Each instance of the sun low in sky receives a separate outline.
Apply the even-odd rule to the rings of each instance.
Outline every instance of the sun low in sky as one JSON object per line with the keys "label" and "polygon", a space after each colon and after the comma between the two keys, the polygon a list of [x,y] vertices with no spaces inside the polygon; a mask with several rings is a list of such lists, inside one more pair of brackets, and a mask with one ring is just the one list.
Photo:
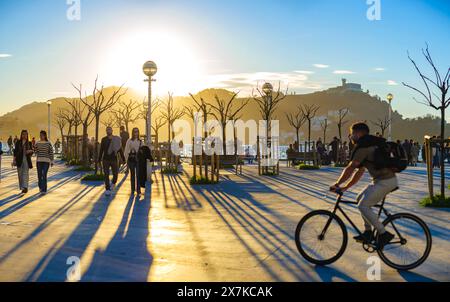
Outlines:
{"label": "sun low in sky", "polygon": [[123,83],[127,86],[145,94],[146,90],[146,84],[142,81],[145,77],[143,74],[138,72],[142,67],[143,63],[150,58],[157,63],[158,68],[158,72],[156,76],[157,82],[154,86],[157,95],[165,94],[169,91],[179,95],[186,95],[192,91],[198,91],[204,87],[208,79],[207,75],[206,62],[201,59],[201,53],[193,43],[189,39],[169,30],[154,31],[148,30],[149,31],[125,32],[117,36],[115,40],[111,43],[110,49],[104,56],[99,66],[99,73],[103,75],[102,80],[109,83]]}
{"label": "sun low in sky", "polygon": [[19,1],[0,1],[0,114],[16,109],[27,103],[76,94],[70,83],[83,84],[89,92],[96,75],[105,86],[123,84],[145,95],[146,89],[141,65],[149,59],[159,65],[154,89],[156,96],[165,96],[169,90],[176,95],[185,95],[207,88],[223,88],[247,94],[261,81],[281,82],[283,86],[289,86],[291,92],[309,93],[339,85],[343,76],[350,82],[360,83],[364,89],[381,96],[393,93],[396,97],[393,107],[405,116],[412,117],[432,112],[412,100],[413,92],[402,86],[402,82],[421,85],[407,57],[407,51],[420,62],[422,48],[428,43],[438,66],[448,66],[450,15],[450,2],[435,0],[381,0],[380,20],[373,21],[367,18],[367,12],[370,7],[365,0],[336,1],[332,0],[300,1],[287,0],[241,1],[236,0],[222,1],[194,0],[152,1],[81,0],[79,20],[67,20],[69,6],[65,0]]}

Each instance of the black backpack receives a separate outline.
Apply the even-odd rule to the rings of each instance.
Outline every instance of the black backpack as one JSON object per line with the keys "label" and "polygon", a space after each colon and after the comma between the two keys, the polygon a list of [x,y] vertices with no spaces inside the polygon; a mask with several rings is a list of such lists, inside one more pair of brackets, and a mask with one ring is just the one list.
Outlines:
{"label": "black backpack", "polygon": [[406,153],[402,146],[394,142],[387,142],[384,138],[380,138],[368,135],[359,140],[357,144],[353,151],[352,158],[354,153],[360,148],[364,148],[374,146],[378,147],[375,150],[373,163],[376,169],[380,169],[387,168],[391,169],[394,173],[399,173],[405,170],[408,165],[408,161]]}
{"label": "black backpack", "polygon": [[388,168],[396,173],[400,173],[406,169],[408,165],[408,161],[406,153],[402,146],[394,142],[383,142],[385,143],[378,144],[374,154],[374,164],[376,169]]}

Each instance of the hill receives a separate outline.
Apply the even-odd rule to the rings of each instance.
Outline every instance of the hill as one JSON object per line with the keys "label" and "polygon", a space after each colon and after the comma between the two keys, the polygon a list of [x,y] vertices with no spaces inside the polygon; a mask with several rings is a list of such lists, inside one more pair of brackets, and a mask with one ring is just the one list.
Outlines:
{"label": "hill", "polygon": [[[319,125],[319,120],[327,118],[330,124],[327,134],[327,140],[337,135],[336,111],[342,108],[348,108],[350,112],[346,119],[348,122],[345,126],[343,137],[348,135],[347,127],[354,121],[367,121],[371,127],[373,132],[380,131],[371,121],[377,121],[378,118],[383,119],[388,113],[388,103],[375,96],[357,89],[345,89],[345,85],[322,91],[300,95],[287,95],[280,105],[276,112],[275,117],[280,120],[281,143],[285,144],[292,142],[295,136],[294,131],[288,124],[285,113],[296,111],[301,104],[317,104],[320,108],[317,114],[317,118],[313,124],[313,138],[322,137],[323,133]],[[47,129],[47,105],[45,100],[41,102],[33,102],[0,117],[0,137],[5,141],[9,135],[18,135],[22,129],[28,129],[32,136],[37,136],[40,129]],[[398,112],[393,112],[393,139],[411,138],[422,142],[424,135],[439,133],[439,118],[431,116],[419,117],[412,119],[406,119]],[[222,89],[207,89],[196,94],[208,101],[213,101],[215,94],[227,98],[232,92]],[[252,100],[243,112],[243,120],[254,119],[261,120],[256,102]],[[52,120],[59,108],[70,108],[64,98],[56,98],[51,100]],[[192,99],[187,96],[174,97],[174,107],[193,104]],[[131,99],[142,102],[143,96],[129,90],[122,100],[127,101]],[[104,95],[108,97],[113,91],[115,87],[107,87]],[[167,135],[167,127],[162,127],[160,135],[164,139]],[[59,132],[56,125],[52,124],[53,139]],[[145,130],[144,120],[139,120],[135,125]],[[94,134],[93,126],[89,131],[90,136]],[[103,120],[108,119],[109,112],[103,116]],[[307,133],[306,124],[301,131]],[[104,134],[104,130],[102,125],[100,133]],[[446,131],[450,131],[449,124]]]}

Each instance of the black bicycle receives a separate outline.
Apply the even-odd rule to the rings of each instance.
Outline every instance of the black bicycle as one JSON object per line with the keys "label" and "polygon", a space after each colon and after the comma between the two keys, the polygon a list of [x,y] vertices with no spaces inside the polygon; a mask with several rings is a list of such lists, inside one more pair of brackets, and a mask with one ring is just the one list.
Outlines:
{"label": "black bicycle", "polygon": [[[336,203],[333,211],[321,210],[311,212],[303,217],[298,224],[295,234],[295,239],[298,250],[303,257],[310,262],[319,265],[328,265],[338,260],[343,254],[346,248],[348,241],[348,236],[346,227],[341,218],[337,214],[338,209],[360,236],[362,233],[340,206],[344,204],[356,205],[359,202],[342,200],[343,193],[340,191],[336,191],[337,197]],[[432,245],[432,237],[428,227],[421,219],[414,215],[407,213],[391,214],[384,208],[386,196],[380,204],[374,207],[379,208],[378,217],[383,213],[387,218],[382,222],[387,231],[395,235],[394,239],[383,247],[379,247],[377,243],[377,235],[375,230],[372,238],[375,238],[370,242],[365,242],[362,244],[365,251],[371,253],[377,252],[382,261],[392,268],[399,270],[410,270],[416,268],[426,260],[430,253]]]}

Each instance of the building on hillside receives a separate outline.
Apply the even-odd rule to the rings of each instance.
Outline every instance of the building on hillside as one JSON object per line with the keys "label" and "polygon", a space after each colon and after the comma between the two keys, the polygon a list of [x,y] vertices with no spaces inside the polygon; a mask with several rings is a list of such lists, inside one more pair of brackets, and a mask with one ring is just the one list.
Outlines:
{"label": "building on hillside", "polygon": [[362,85],[357,83],[348,83],[347,80],[348,79],[342,78],[342,85],[340,86],[334,87],[327,90],[328,93],[333,93],[340,92],[338,93],[353,92],[363,92],[362,87]]}

